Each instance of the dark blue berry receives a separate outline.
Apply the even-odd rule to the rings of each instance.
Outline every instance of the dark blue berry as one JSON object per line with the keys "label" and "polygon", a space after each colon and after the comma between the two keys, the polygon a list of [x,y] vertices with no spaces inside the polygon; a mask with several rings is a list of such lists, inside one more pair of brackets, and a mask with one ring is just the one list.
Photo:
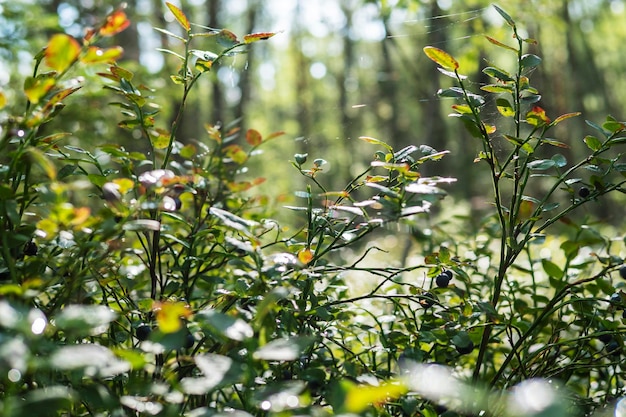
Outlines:
{"label": "dark blue berry", "polygon": [[437,276],[435,280],[437,287],[442,288],[443,288],[447,287],[449,283],[451,278],[445,273],[444,273],[437,275]]}
{"label": "dark blue berry", "polygon": [[142,324],[137,327],[136,332],[136,336],[139,341],[144,341],[148,339],[152,330],[150,326],[147,324]]}

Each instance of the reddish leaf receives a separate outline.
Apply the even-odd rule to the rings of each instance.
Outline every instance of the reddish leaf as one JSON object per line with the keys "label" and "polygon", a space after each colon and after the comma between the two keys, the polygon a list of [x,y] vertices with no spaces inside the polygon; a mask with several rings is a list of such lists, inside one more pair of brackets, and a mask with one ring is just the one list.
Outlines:
{"label": "reddish leaf", "polygon": [[517,53],[519,51],[518,50],[499,41],[495,39],[488,36],[485,36],[487,40],[491,43],[495,45],[512,51]]}
{"label": "reddish leaf", "polygon": [[166,1],[166,5],[170,11],[174,16],[179,23],[185,30],[189,31],[190,29],[190,24],[186,16],[181,9],[180,9],[176,6]]}
{"label": "reddish leaf", "polygon": [[259,33],[255,33],[249,34],[244,36],[244,42],[245,44],[249,44],[260,40],[266,40],[276,35],[276,32],[261,32]]}
{"label": "reddish leaf", "polygon": [[277,137],[284,135],[286,133],[283,131],[277,131],[268,135],[264,140],[266,142]]}
{"label": "reddish leaf", "polygon": [[45,55],[46,64],[51,68],[59,72],[64,72],[77,58],[80,52],[80,45],[73,37],[63,34],[55,34],[50,40],[46,48]]}
{"label": "reddish leaf", "polygon": [[66,97],[73,93],[82,87],[74,87],[72,88],[68,88],[60,91],[56,93],[49,99],[44,108],[43,111],[46,112],[52,109],[56,104],[60,102]]}
{"label": "reddish leaf", "polygon": [[550,119],[547,117],[544,109],[538,106],[534,106],[526,115],[526,121],[531,125],[536,127],[551,123],[550,122]]}
{"label": "reddish leaf", "polygon": [[457,61],[448,53],[438,48],[430,46],[425,46],[423,50],[427,57],[442,67],[447,70],[453,71],[458,69],[459,65]]}
{"label": "reddish leaf", "polygon": [[114,63],[117,59],[121,57],[123,53],[123,49],[119,46],[113,47],[114,48],[102,49],[91,45],[88,49],[85,55],[81,58],[81,62],[86,64],[107,63]]}
{"label": "reddish leaf", "polygon": [[229,48],[230,48],[240,43],[236,35],[232,32],[228,30],[224,29],[217,34],[217,42],[224,47]]}
{"label": "reddish leaf", "polygon": [[566,119],[579,116],[582,113],[580,112],[572,112],[574,113],[570,113],[564,114],[556,118],[552,123],[553,126],[557,124]]}
{"label": "reddish leaf", "polygon": [[262,137],[260,133],[256,130],[252,129],[249,129],[246,133],[246,140],[249,144],[253,146],[257,146],[261,144],[262,142]]}
{"label": "reddish leaf", "polygon": [[127,28],[131,24],[126,15],[123,11],[118,9],[112,13],[107,17],[105,22],[99,31],[101,36],[112,36],[121,32]]}

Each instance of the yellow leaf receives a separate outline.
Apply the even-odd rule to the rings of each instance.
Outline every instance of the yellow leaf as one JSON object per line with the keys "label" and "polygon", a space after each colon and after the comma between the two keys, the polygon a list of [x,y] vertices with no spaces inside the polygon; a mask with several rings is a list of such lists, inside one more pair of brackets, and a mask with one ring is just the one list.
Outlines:
{"label": "yellow leaf", "polygon": [[169,302],[155,302],[153,306],[153,310],[156,311],[156,317],[159,330],[164,333],[174,333],[181,329],[183,325],[182,318],[186,318],[190,316],[191,312],[186,304],[182,302]]}
{"label": "yellow leaf", "polygon": [[46,48],[45,55],[45,63],[51,68],[59,72],[63,72],[73,64],[80,52],[80,45],[73,37],[63,34],[55,34],[50,40]]}
{"label": "yellow leaf", "polygon": [[459,66],[458,62],[448,53],[438,48],[430,46],[425,46],[423,50],[427,57],[432,60],[443,68],[447,70],[452,71],[457,70]]}
{"label": "yellow leaf", "polygon": [[300,262],[304,264],[308,264],[313,258],[313,252],[309,249],[302,249],[297,255]]}
{"label": "yellow leaf", "polygon": [[345,403],[345,410],[351,413],[359,413],[363,411],[370,405],[380,405],[403,395],[409,390],[403,383],[391,381],[377,386],[373,386],[355,385],[349,388],[346,394]]}
{"label": "yellow leaf", "polygon": [[166,5],[170,11],[174,16],[179,23],[185,30],[189,31],[190,29],[190,24],[186,16],[183,11],[176,6],[166,1]]}
{"label": "yellow leaf", "polygon": [[106,49],[102,49],[91,45],[88,49],[85,55],[81,58],[81,62],[87,64],[108,63],[113,64],[117,59],[121,57],[123,53],[123,49],[118,46]]}
{"label": "yellow leaf", "polygon": [[25,81],[24,86],[24,92],[29,101],[33,104],[37,104],[41,99],[44,96],[53,88],[56,83],[53,77],[39,77],[35,78],[31,77],[27,77]]}
{"label": "yellow leaf", "polygon": [[6,97],[3,92],[0,91],[0,109],[2,109],[6,104]]}

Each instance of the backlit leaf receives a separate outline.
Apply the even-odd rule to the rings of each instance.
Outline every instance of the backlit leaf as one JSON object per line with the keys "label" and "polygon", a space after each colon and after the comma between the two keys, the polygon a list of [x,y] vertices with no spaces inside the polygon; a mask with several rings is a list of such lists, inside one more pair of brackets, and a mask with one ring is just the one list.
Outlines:
{"label": "backlit leaf", "polygon": [[502,9],[494,4],[493,6],[499,14],[503,17],[507,24],[513,28],[515,28],[515,23],[508,13],[507,13]]}
{"label": "backlit leaf", "polygon": [[486,39],[491,43],[502,48],[512,51],[517,53],[518,51],[517,49],[507,45],[495,39],[488,36],[485,36]]}
{"label": "backlit leaf", "polygon": [[105,22],[99,31],[101,36],[112,36],[121,32],[127,28],[131,24],[125,13],[119,9],[108,15]]}
{"label": "backlit leaf", "polygon": [[497,110],[504,116],[507,117],[511,117],[515,115],[515,111],[514,109],[507,99],[502,98],[498,98],[496,101]]}
{"label": "backlit leaf", "polygon": [[56,82],[53,77],[40,77],[42,76],[36,78],[32,77],[26,77],[24,84],[24,92],[29,101],[33,104],[37,104],[41,99],[44,96],[53,88]]}
{"label": "backlit leaf", "polygon": [[257,146],[261,144],[262,142],[262,137],[260,133],[257,130],[253,129],[249,129],[246,133],[246,139],[247,143],[253,146]]}
{"label": "backlit leaf", "polygon": [[223,29],[218,33],[216,38],[218,43],[222,46],[226,48],[231,48],[240,43],[236,35],[232,32],[226,29]]}
{"label": "backlit leaf", "polygon": [[195,318],[201,325],[205,325],[208,330],[215,335],[237,341],[242,341],[255,335],[251,326],[243,320],[239,318],[235,318],[225,314],[209,308],[208,308],[195,313]]}
{"label": "backlit leaf", "polygon": [[316,338],[312,336],[296,336],[294,337],[277,339],[270,342],[254,352],[253,357],[258,360],[277,361],[292,361],[296,360],[315,342]]}
{"label": "backlit leaf", "polygon": [[244,36],[244,42],[245,44],[249,44],[260,40],[266,40],[276,35],[276,32],[261,32],[259,33],[255,33],[249,34]]}
{"label": "backlit leaf", "polygon": [[531,125],[537,127],[549,124],[551,121],[547,116],[544,109],[538,106],[534,106],[526,115],[526,121]]}
{"label": "backlit leaf", "polygon": [[542,266],[545,272],[550,276],[554,278],[560,278],[563,276],[564,272],[554,263],[546,259],[542,259]]}
{"label": "backlit leaf", "polygon": [[73,63],[80,53],[80,45],[73,37],[63,34],[55,34],[50,40],[45,51],[45,61],[48,66],[60,73],[65,71]]}
{"label": "backlit leaf", "polygon": [[157,323],[161,332],[166,333],[175,333],[183,327],[182,318],[186,318],[190,316],[191,312],[186,304],[182,302],[169,302],[155,302],[153,306],[153,311],[155,311]]}
{"label": "backlit leaf", "polygon": [[594,152],[598,150],[602,147],[602,144],[600,140],[594,136],[588,135],[583,140],[584,142],[590,150],[594,151]]}
{"label": "backlit leaf", "polygon": [[370,137],[364,136],[360,136],[359,139],[372,144],[380,145],[391,151],[392,149],[393,148],[386,143],[377,139]]}
{"label": "backlit leaf", "polygon": [[448,53],[438,48],[430,46],[425,46],[423,50],[427,57],[442,67],[447,70],[453,71],[458,69],[459,65],[457,61]]}
{"label": "backlit leaf", "polygon": [[298,256],[299,261],[306,265],[307,264],[313,259],[313,252],[309,249],[304,249],[300,251],[299,251],[297,256]]}
{"label": "backlit leaf", "polygon": [[166,1],[166,5],[175,18],[178,22],[186,31],[190,31],[190,24],[186,16],[183,11],[176,6],[171,3],[167,2]]}
{"label": "backlit leaf", "polygon": [[376,385],[351,385],[346,392],[345,401],[345,408],[347,412],[357,414],[362,412],[372,405],[380,405],[398,398],[405,394],[408,390],[407,386],[403,383],[399,381],[391,381]]}
{"label": "backlit leaf", "polygon": [[224,150],[225,155],[233,161],[240,165],[246,162],[248,158],[247,153],[238,145],[228,145]]}
{"label": "backlit leaf", "polygon": [[558,117],[552,122],[552,126],[553,126],[565,120],[570,118],[579,116],[582,113],[580,112],[574,112],[570,113],[564,114]]}
{"label": "backlit leaf", "polygon": [[88,64],[105,63],[114,63],[117,59],[121,57],[123,53],[123,49],[118,46],[106,49],[102,49],[91,45],[88,49],[85,55],[81,58],[81,62]]}

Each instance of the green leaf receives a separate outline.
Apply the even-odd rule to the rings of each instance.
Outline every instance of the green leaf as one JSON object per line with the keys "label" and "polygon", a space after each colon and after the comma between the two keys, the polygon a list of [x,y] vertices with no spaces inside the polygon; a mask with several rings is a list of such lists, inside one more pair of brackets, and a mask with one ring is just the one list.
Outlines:
{"label": "green leaf", "polygon": [[112,322],[118,315],[108,307],[100,305],[68,305],[56,316],[55,321],[56,327],[67,332],[76,332],[82,335],[99,334],[106,331],[110,322]]}
{"label": "green leaf", "polygon": [[594,152],[599,150],[602,146],[602,144],[600,140],[594,136],[588,135],[583,140],[584,142],[590,150],[594,151]]}
{"label": "green leaf", "polygon": [[194,357],[195,364],[202,373],[202,377],[184,377],[180,382],[183,393],[193,395],[203,395],[222,385],[226,384],[237,379],[242,370],[228,357],[210,353],[208,354],[198,355]]}
{"label": "green leaf", "polygon": [[493,6],[499,14],[503,17],[507,24],[513,28],[515,28],[515,23],[508,13],[507,13],[502,9],[496,5],[494,4]]}
{"label": "green leaf", "polygon": [[425,46],[423,50],[427,57],[445,69],[451,71],[455,71],[459,66],[458,62],[448,53],[438,48],[430,46]]}
{"label": "green leaf", "polygon": [[560,168],[565,166],[567,165],[567,161],[565,157],[561,154],[556,154],[552,156],[551,160],[552,160],[555,162],[556,166]]}
{"label": "green leaf", "polygon": [[531,54],[525,54],[524,56],[523,54],[521,61],[520,60],[520,65],[522,69],[527,70],[532,69],[538,66],[542,62],[541,58],[535,55]]}
{"label": "green leaf", "polygon": [[603,123],[602,127],[606,130],[614,134],[622,131],[626,128],[626,124],[622,122],[617,121],[617,120],[610,116],[607,116],[607,120]]}
{"label": "green leaf", "polygon": [[481,71],[485,74],[500,81],[505,82],[510,82],[514,81],[514,78],[507,72],[501,69],[494,67],[486,67]]}
{"label": "green leaf", "polygon": [[564,272],[554,263],[546,259],[542,259],[542,266],[545,272],[551,277],[559,279],[563,277]]}
{"label": "green leaf", "polygon": [[294,337],[277,339],[270,342],[254,352],[253,357],[258,360],[277,361],[293,361],[298,359],[310,346],[314,344],[317,338],[312,336],[296,336]]}
{"label": "green leaf", "polygon": [[129,363],[116,357],[108,348],[100,345],[89,343],[80,343],[82,344],[65,346],[53,353],[50,358],[50,363],[54,369],[63,370],[83,370],[85,375],[89,377],[108,378],[124,373],[128,372],[131,368]]}
{"label": "green leaf", "polygon": [[502,84],[489,84],[491,85],[486,85],[481,87],[481,90],[488,92],[499,94],[500,93],[513,93],[514,91],[514,87],[510,85]]}
{"label": "green leaf", "polygon": [[232,32],[226,29],[222,29],[216,36],[217,42],[222,46],[226,48],[231,48],[239,44],[239,41],[236,35]]}
{"label": "green leaf", "polygon": [[241,319],[232,317],[216,311],[212,309],[204,309],[195,314],[195,318],[212,333],[220,337],[224,337],[232,340],[241,341],[250,338],[254,335],[254,331],[250,325]]}
{"label": "green leaf", "polygon": [[529,163],[528,164],[528,168],[531,170],[546,170],[555,166],[556,166],[556,162],[550,159],[545,159],[543,160],[536,160]]}

